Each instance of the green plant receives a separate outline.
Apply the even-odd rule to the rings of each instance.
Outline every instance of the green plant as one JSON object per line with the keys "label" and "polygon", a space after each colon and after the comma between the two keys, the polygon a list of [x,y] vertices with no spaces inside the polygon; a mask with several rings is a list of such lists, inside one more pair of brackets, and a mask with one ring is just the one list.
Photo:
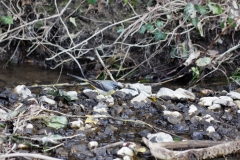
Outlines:
{"label": "green plant", "polygon": [[192,73],[193,71],[193,76],[192,80],[197,79],[195,78],[199,78],[200,73],[197,67],[191,67]]}

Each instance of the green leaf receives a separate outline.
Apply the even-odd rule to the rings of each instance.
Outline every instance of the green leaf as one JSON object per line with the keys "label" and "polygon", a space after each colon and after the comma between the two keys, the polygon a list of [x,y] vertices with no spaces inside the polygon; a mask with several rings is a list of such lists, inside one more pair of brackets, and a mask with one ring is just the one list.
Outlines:
{"label": "green leaf", "polygon": [[119,26],[117,32],[118,33],[122,33],[124,31],[124,27],[123,26]]}
{"label": "green leaf", "polygon": [[211,2],[209,2],[208,5],[209,8],[212,12],[212,14],[221,14],[222,12],[222,7],[221,6],[217,6],[217,5]]}
{"label": "green leaf", "polygon": [[139,32],[140,34],[144,34],[145,33],[147,29],[145,25],[142,25]]}
{"label": "green leaf", "polygon": [[147,30],[151,32],[154,31],[155,28],[154,27],[151,23],[147,23],[145,26]]}
{"label": "green leaf", "polygon": [[63,128],[67,126],[68,122],[67,118],[64,116],[54,116],[51,120],[50,122],[45,122],[45,124],[49,127],[51,127],[57,129]]}
{"label": "green leaf", "polygon": [[128,2],[128,0],[124,0],[124,4],[127,4]]}
{"label": "green leaf", "polygon": [[212,58],[208,57],[201,57],[203,58],[198,58],[200,59],[196,60],[196,62],[195,62],[198,67],[204,67],[211,64]]}
{"label": "green leaf", "polygon": [[177,137],[173,137],[173,140],[176,141],[181,141],[181,138]]}
{"label": "green leaf", "polygon": [[225,26],[225,22],[221,22],[220,25],[221,28],[224,28]]}
{"label": "green leaf", "polygon": [[192,18],[192,25],[193,23],[194,27],[197,27],[198,22],[199,22],[198,18]]}
{"label": "green leaf", "polygon": [[184,10],[184,14],[187,15],[192,14],[192,13],[195,9],[193,4],[192,3],[188,3],[185,7]]}
{"label": "green leaf", "polygon": [[166,37],[166,33],[160,32],[159,30],[155,30],[157,31],[153,31],[155,32],[153,33],[155,38],[155,41],[164,40]]}
{"label": "green leaf", "polygon": [[199,6],[199,11],[201,15],[205,14],[207,11],[207,7],[205,6]]}
{"label": "green leaf", "polygon": [[[235,21],[231,18],[228,18],[227,20],[229,25],[233,22]],[[229,27],[235,28],[237,25],[238,24],[234,23]]]}
{"label": "green leaf", "polygon": [[89,4],[96,4],[97,0],[87,0]]}
{"label": "green leaf", "polygon": [[156,22],[156,26],[159,28],[161,28],[164,24],[164,22],[162,21],[157,20]]}
{"label": "green leaf", "polygon": [[13,19],[11,15],[6,15],[8,16],[1,16],[0,19],[4,24],[13,24]]}

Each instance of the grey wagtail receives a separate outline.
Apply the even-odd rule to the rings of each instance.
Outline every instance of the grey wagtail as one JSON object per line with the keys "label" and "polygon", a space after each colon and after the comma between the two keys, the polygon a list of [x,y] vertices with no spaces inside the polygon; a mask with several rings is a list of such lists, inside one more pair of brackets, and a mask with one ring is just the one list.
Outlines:
{"label": "grey wagtail", "polygon": [[123,88],[124,86],[123,84],[119,82],[115,82],[110,80],[89,80],[84,78],[78,77],[78,76],[67,73],[67,75],[68,75],[82,81],[84,81],[88,83],[94,88],[98,91],[99,94],[102,94],[106,96],[111,95],[119,88]]}

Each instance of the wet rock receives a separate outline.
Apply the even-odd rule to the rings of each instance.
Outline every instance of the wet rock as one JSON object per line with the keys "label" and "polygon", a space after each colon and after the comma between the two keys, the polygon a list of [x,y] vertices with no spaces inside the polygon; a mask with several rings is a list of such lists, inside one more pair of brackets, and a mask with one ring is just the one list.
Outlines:
{"label": "wet rock", "polygon": [[117,131],[119,129],[117,128],[112,125],[108,125],[105,129],[104,133],[111,136],[113,135],[114,131]]}
{"label": "wet rock", "polygon": [[174,104],[170,101],[166,101],[164,104],[165,107],[166,105],[167,110],[177,111],[181,111],[181,110],[178,106]]}
{"label": "wet rock", "polygon": [[138,133],[139,136],[142,137],[147,137],[147,136],[150,132],[150,130],[149,129],[145,129],[143,130],[142,130],[139,132]]}
{"label": "wet rock", "polygon": [[88,149],[87,145],[83,144],[77,144],[79,145],[75,145],[71,147],[70,156],[69,160],[70,159],[76,159],[74,158],[82,159],[86,159],[88,157],[92,157],[94,156],[92,152],[88,150]]}
{"label": "wet rock", "polygon": [[172,136],[163,132],[159,132],[159,133],[152,134],[148,134],[147,137],[151,142],[173,142],[173,140]]}
{"label": "wet rock", "polygon": [[191,134],[191,138],[194,140],[204,140],[205,132],[206,131],[196,131]]}
{"label": "wet rock", "polygon": [[9,102],[13,103],[17,101],[18,100],[20,95],[16,93],[11,93],[13,94],[10,94],[8,98]]}
{"label": "wet rock", "polygon": [[168,122],[173,124],[177,124],[181,122],[183,118],[182,114],[176,111],[170,112],[172,111],[163,111],[164,118],[165,117],[168,121]]}
{"label": "wet rock", "polygon": [[64,159],[68,159],[68,150],[64,149],[66,148],[61,147],[59,148],[58,148],[55,150],[56,154],[56,158]]}
{"label": "wet rock", "polygon": [[188,134],[190,130],[189,126],[185,123],[179,123],[181,124],[177,124],[173,126],[173,129],[176,134]]}
{"label": "wet rock", "polygon": [[226,95],[228,96],[235,100],[240,100],[240,93],[232,91]]}
{"label": "wet rock", "polygon": [[230,111],[226,111],[225,109],[225,111],[221,118],[227,120],[227,121],[231,121],[233,118],[232,114],[230,113],[228,112]]}
{"label": "wet rock", "polygon": [[206,135],[213,140],[216,141],[221,139],[221,137],[215,130],[213,126],[209,126],[206,130]]}

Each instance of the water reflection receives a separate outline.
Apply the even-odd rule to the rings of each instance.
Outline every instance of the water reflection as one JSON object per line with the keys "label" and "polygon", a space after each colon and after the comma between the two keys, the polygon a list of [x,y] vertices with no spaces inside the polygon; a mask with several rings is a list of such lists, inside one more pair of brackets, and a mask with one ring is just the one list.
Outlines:
{"label": "water reflection", "polygon": [[[0,73],[0,88],[7,87],[14,87],[20,84],[28,85],[41,84],[56,84],[60,73],[60,70],[56,69],[54,70],[48,69],[44,69],[44,67],[42,67],[32,64],[27,63],[16,65],[18,64],[9,64],[7,68],[2,67],[6,64],[4,63],[0,63],[0,68],[1,66]],[[63,72],[60,78],[59,83],[66,83],[71,81],[71,78],[68,76],[66,71],[63,71]]]}

